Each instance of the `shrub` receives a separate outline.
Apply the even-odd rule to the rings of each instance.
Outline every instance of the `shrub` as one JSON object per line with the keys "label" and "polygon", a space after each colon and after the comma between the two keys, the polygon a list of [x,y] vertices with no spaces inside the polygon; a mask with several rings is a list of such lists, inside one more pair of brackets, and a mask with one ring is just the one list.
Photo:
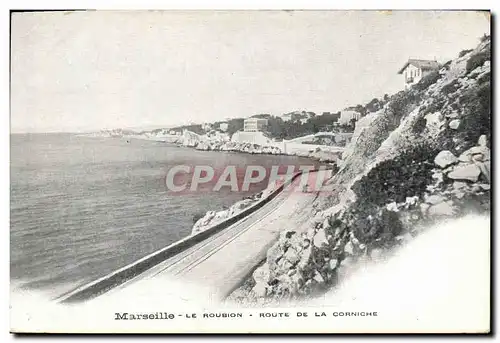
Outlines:
{"label": "shrub", "polygon": [[423,108],[421,108],[420,113],[423,117],[424,116],[429,113],[433,113],[441,110],[446,102],[446,100],[444,97],[440,97],[438,98],[434,98],[434,102],[433,100],[427,107]]}
{"label": "shrub", "polygon": [[479,136],[485,133],[489,139],[490,138],[491,126],[491,93],[490,82],[485,82],[480,84],[480,86],[467,92],[459,99],[460,103],[464,106],[463,111],[463,118],[460,127],[459,137],[468,145],[472,145],[476,143]]}
{"label": "shrub", "polygon": [[490,39],[490,35],[484,34],[481,38],[480,36],[480,41],[483,42],[489,39]]}
{"label": "shrub", "polygon": [[[332,226],[333,231],[341,231],[348,230],[362,243],[371,247],[380,246],[389,247],[395,243],[394,238],[404,230],[404,226],[396,212],[390,211],[385,208],[371,207],[365,203],[361,202],[356,202],[342,215],[341,220],[337,220],[337,225]],[[349,234],[345,236],[349,237]]]}
{"label": "shrub", "polygon": [[416,120],[412,128],[412,132],[416,134],[420,134],[421,133],[425,130],[427,122],[424,116],[422,115],[420,115]]}
{"label": "shrub", "polygon": [[439,80],[440,76],[439,72],[435,70],[428,74],[423,77],[418,83],[413,86],[414,89],[418,91],[422,91],[426,90],[429,86],[435,83]]}
{"label": "shrub", "polygon": [[450,66],[452,62],[452,60],[448,60],[442,67],[446,69],[444,70],[449,70]]}
{"label": "shrub", "polygon": [[477,79],[477,83],[480,84],[491,81],[491,73],[489,72],[482,75],[478,78]]}
{"label": "shrub", "polygon": [[439,150],[424,144],[420,144],[412,146],[404,151],[394,159],[381,162],[366,175],[354,184],[352,188],[356,195],[358,200],[366,206],[382,206],[393,201],[398,203],[406,201],[406,197],[419,196],[423,194],[427,185],[431,183],[432,179],[433,160]]}
{"label": "shrub", "polygon": [[467,54],[468,53],[474,50],[472,49],[466,49],[468,50],[463,50],[459,53],[458,57],[460,58]]}
{"label": "shrub", "polygon": [[467,73],[469,73],[473,70],[483,65],[485,61],[490,60],[491,58],[490,49],[486,49],[486,50],[480,52],[476,54],[471,56],[467,61],[466,68]]}
{"label": "shrub", "polygon": [[400,118],[403,118],[406,114],[410,113],[412,107],[416,105],[420,101],[420,97],[415,90],[411,89],[410,90],[404,91],[398,93],[392,97],[390,103],[388,104],[388,108],[395,117],[398,118],[397,125],[399,125]]}
{"label": "shrub", "polygon": [[445,95],[451,94],[452,93],[456,91],[460,86],[459,82],[456,79],[451,82],[447,84],[442,87],[441,92]]}

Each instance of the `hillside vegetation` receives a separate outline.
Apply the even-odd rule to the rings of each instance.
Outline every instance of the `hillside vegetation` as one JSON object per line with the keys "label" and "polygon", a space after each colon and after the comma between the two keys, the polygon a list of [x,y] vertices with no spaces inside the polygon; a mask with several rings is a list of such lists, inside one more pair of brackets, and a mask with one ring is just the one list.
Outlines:
{"label": "hillside vegetation", "polygon": [[438,71],[431,73],[411,88],[391,96],[379,111],[368,114],[357,123],[353,138],[342,159],[339,172],[330,179],[323,192],[329,196],[319,198],[315,205],[316,213],[307,232],[299,232],[292,227],[284,228],[279,240],[268,252],[266,260],[241,287],[230,296],[232,300],[259,304],[321,293],[334,286],[352,270],[360,259],[377,259],[420,234],[431,223],[472,213],[490,214],[491,77],[491,40],[486,35],[475,49],[462,51],[458,58],[447,63]]}

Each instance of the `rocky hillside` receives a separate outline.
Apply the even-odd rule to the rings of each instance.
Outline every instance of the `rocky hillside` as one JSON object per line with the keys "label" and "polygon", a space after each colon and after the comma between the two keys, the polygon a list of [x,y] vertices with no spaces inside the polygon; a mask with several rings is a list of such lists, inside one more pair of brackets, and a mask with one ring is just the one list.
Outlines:
{"label": "rocky hillside", "polygon": [[410,240],[435,221],[462,216],[472,212],[490,214],[490,109],[491,103],[490,38],[485,36],[476,48],[445,64],[440,70],[430,74],[408,90],[393,95],[382,109],[365,117],[357,123],[353,139],[342,159],[339,172],[329,180],[327,192],[332,193],[315,203],[316,213],[308,232],[300,232],[290,228],[284,228],[281,237],[268,252],[266,260],[243,285],[231,295],[229,299],[246,303],[262,303],[298,298],[320,293],[334,286],[352,270],[360,259],[376,259]]}

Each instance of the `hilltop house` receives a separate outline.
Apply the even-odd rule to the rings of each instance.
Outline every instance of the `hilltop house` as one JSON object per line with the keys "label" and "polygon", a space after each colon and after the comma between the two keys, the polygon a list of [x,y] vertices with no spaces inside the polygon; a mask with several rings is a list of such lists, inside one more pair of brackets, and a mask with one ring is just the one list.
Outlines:
{"label": "hilltop house", "polygon": [[439,69],[439,63],[435,60],[409,59],[404,65],[398,72],[398,74],[402,74],[404,77],[404,85],[405,89],[417,83],[426,75],[435,70]]}

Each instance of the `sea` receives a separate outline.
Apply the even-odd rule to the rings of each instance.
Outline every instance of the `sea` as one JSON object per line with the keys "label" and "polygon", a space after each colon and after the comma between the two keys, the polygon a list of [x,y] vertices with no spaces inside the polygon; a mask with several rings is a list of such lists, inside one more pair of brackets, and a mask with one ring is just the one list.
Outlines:
{"label": "sea", "polygon": [[258,165],[268,169],[274,165],[288,166],[315,165],[313,161],[302,157],[250,154],[231,152],[201,151],[160,142],[136,139],[89,137],[66,133],[50,134],[12,134],[10,155],[10,282],[23,289],[46,290],[60,293],[94,280],[189,235],[195,220],[210,210],[221,210],[249,195],[262,191],[268,185],[263,182],[253,185],[247,193],[231,191],[227,186],[216,192],[208,190],[174,194],[167,189],[164,180],[169,169],[176,165],[211,165],[219,170],[230,164],[240,169],[248,165]]}

